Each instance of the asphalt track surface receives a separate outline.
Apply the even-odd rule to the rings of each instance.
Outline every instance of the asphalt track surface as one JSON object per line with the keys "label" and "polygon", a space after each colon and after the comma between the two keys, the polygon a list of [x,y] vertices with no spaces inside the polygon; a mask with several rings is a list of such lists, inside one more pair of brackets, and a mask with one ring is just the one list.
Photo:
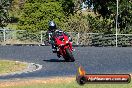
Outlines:
{"label": "asphalt track surface", "polygon": [[90,73],[94,74],[101,73],[99,74],[114,73],[131,73],[132,71],[132,48],[128,47],[120,48],[112,47],[114,48],[106,47],[75,47],[76,52],[75,50],[73,53],[73,54],[76,60],[75,62],[64,62],[63,58],[58,59],[57,55],[52,53],[51,48],[50,46],[0,46],[0,59],[13,60],[21,61],[25,62],[34,63],[42,65],[42,69],[34,72],[18,74],[14,75],[2,76],[0,76],[0,80],[5,80],[17,78],[37,78],[55,76],[63,76],[76,75],[76,72],[78,68],[79,65],[83,66],[87,73],[92,74]]}

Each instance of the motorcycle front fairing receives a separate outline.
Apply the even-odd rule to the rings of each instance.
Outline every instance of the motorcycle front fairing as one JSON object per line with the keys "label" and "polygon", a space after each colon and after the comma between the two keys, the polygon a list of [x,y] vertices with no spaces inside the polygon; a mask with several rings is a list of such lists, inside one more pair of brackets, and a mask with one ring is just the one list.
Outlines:
{"label": "motorcycle front fairing", "polygon": [[57,36],[55,37],[56,43],[57,47],[58,45],[59,50],[62,55],[66,54],[65,49],[68,48],[69,48],[72,53],[73,48],[72,50],[72,44],[69,40],[68,36],[67,36],[63,34],[61,36]]}

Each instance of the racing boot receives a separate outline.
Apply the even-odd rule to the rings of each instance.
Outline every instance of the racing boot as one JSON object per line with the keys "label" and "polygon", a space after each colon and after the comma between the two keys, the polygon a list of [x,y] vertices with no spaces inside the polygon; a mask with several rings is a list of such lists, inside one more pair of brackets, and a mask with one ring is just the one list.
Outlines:
{"label": "racing boot", "polygon": [[55,53],[58,51],[56,49],[52,49],[52,52]]}
{"label": "racing boot", "polygon": [[52,51],[53,53],[57,53],[57,49],[55,45],[52,45]]}

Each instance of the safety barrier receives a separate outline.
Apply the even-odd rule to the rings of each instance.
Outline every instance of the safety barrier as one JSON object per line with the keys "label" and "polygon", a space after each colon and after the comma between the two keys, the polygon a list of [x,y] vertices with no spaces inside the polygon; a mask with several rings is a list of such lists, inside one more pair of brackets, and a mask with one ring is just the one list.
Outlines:
{"label": "safety barrier", "polygon": [[[34,33],[28,32],[25,30],[13,30],[5,28],[4,29],[0,29],[0,44],[4,45],[8,44],[12,45],[10,44],[37,44],[48,45],[48,41],[46,40],[48,40],[46,36],[46,31],[42,31]],[[82,33],[72,32],[68,32],[68,33],[71,37],[73,41],[73,45],[79,45],[96,46],[100,47],[105,46],[116,46],[116,36],[115,34],[111,34],[95,33]],[[117,34],[117,45],[121,47],[122,46],[132,46],[132,34]]]}

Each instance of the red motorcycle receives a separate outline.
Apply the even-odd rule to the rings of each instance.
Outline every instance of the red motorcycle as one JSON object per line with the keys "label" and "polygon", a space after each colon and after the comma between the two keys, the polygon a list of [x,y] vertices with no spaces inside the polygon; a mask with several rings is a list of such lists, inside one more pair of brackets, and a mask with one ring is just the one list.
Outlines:
{"label": "red motorcycle", "polygon": [[69,37],[63,32],[57,32],[54,37],[57,48],[58,48],[57,53],[57,55],[58,53],[61,57],[62,55],[65,60],[66,61],[70,62],[74,62],[75,61],[74,57],[72,53],[73,49],[72,46],[72,42],[69,41]]}

